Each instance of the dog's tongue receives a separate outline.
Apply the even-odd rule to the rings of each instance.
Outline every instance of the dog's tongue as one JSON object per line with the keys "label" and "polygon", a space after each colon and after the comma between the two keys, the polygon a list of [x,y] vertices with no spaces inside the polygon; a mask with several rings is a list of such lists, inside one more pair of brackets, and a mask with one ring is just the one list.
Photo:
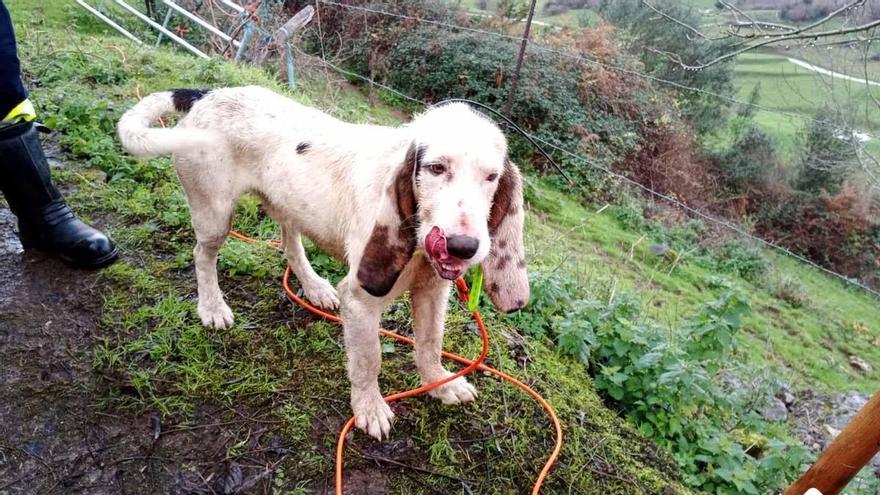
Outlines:
{"label": "dog's tongue", "polygon": [[446,238],[442,230],[438,227],[434,226],[426,237],[425,240],[425,248],[430,257],[437,260],[447,259],[448,255]]}

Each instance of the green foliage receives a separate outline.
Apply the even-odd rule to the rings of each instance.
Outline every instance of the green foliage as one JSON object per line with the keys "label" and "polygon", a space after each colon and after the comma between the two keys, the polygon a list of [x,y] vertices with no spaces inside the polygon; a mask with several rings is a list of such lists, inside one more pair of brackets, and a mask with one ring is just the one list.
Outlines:
{"label": "green foliage", "polygon": [[856,157],[856,147],[852,142],[855,138],[842,113],[826,107],[819,110],[815,119],[808,124],[805,142],[794,182],[795,187],[803,191],[810,192],[826,191],[830,194],[838,194],[843,182],[852,171]]}
{"label": "green foliage", "polygon": [[[651,75],[691,87],[722,94],[732,94],[733,64],[722,63],[703,70],[684,70],[678,62],[678,58],[685,64],[699,64],[726,52],[728,42],[694,40],[692,31],[683,25],[661,17],[640,0],[605,0],[600,11],[606,20],[624,30],[624,38],[631,52],[638,55],[646,70]],[[681,99],[683,112],[699,132],[711,131],[724,121],[725,115],[719,108],[719,100],[704,93],[683,91],[677,96]],[[651,1],[652,6],[671,17],[691,26],[698,26],[703,22],[699,10],[685,3],[674,0]]]}
{"label": "green foliage", "polygon": [[512,318],[528,334],[553,337],[559,352],[574,357],[592,368],[596,388],[608,396],[642,433],[670,450],[685,472],[688,484],[710,493],[733,494],[763,494],[778,489],[799,472],[807,458],[805,448],[778,436],[763,442],[758,452],[744,439],[765,438],[774,435],[759,419],[757,410],[767,396],[762,391],[757,398],[725,388],[718,379],[721,371],[731,366],[734,341],[750,308],[744,297],[734,290],[726,290],[718,299],[707,302],[675,329],[644,322],[641,309],[632,297],[620,294],[609,303],[576,299],[576,282],[558,273],[536,274],[532,284],[533,299],[526,311]]}
{"label": "green foliage", "polygon": [[727,190],[735,194],[747,193],[764,187],[770,172],[776,167],[775,144],[770,136],[757,126],[749,123],[736,136],[732,145],[715,159],[718,164],[719,174]]}
{"label": "green foliage", "polygon": [[735,274],[747,280],[754,280],[766,270],[768,266],[767,262],[761,251],[753,247],[750,247],[738,241],[729,241],[722,246],[717,258],[717,268],[721,271]]}

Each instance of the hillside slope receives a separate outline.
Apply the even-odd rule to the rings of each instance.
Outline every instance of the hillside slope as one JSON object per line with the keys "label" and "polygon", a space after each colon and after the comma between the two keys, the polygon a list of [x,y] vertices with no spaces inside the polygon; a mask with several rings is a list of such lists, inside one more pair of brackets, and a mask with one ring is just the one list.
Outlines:
{"label": "hillside slope", "polygon": [[[323,492],[329,485],[335,436],[348,411],[340,331],[292,307],[282,296],[277,282],[284,264],[280,255],[267,248],[229,241],[221,253],[221,284],[238,319],[232,332],[203,330],[195,315],[189,213],[168,159],[139,163],[125,157],[114,140],[115,121],[140,95],[166,88],[258,84],[287,92],[265,72],[218,62],[198,61],[176,49],[137,49],[74,7],[29,0],[10,0],[8,4],[17,20],[28,81],[44,120],[61,132],[60,147],[81,165],[60,170],[57,177],[76,191],[70,199],[78,209],[107,226],[126,252],[123,262],[102,274],[98,288],[102,304],[96,338],[77,355],[78,363],[88,363],[96,385],[87,393],[101,414],[161,426],[160,441],[138,457],[122,475],[132,485],[139,469],[165,470],[161,487],[211,486],[250,480],[295,493]],[[730,350],[747,373],[762,373],[797,390],[870,392],[880,387],[880,303],[787,258],[739,244],[698,223],[656,221],[670,212],[654,204],[581,205],[537,178],[528,177],[526,238],[530,269],[544,277],[557,275],[576,282],[565,289],[585,303],[607,303],[632,298],[642,306],[641,318],[671,331],[685,319],[733,288],[748,296],[752,309]],[[477,379],[481,401],[461,409],[447,408],[421,398],[397,405],[399,419],[389,444],[375,444],[356,434],[347,463],[352,492],[369,485],[378,493],[427,493],[468,489],[475,493],[517,493],[529,485],[551,445],[550,430],[540,408],[517,391],[486,377]],[[688,493],[676,462],[617,414],[620,407],[598,395],[587,369],[580,361],[561,355],[548,337],[522,335],[520,321],[488,312],[493,343],[490,362],[533,385],[557,408],[566,432],[565,450],[549,481],[546,493]],[[334,77],[305,79],[293,97],[350,121],[396,124],[400,112],[382,105],[372,105],[362,94]],[[410,349],[386,342],[382,384],[387,393],[416,385]],[[235,228],[264,239],[279,235],[252,197],[241,202]],[[463,355],[476,355],[477,339],[460,310],[450,312],[448,349]],[[405,301],[389,310],[386,326],[408,333],[409,310]],[[318,272],[340,277],[342,268],[320,252],[309,250]],[[854,355],[873,367],[866,373],[849,365]],[[657,244],[672,247],[672,257],[655,254]],[[767,385],[749,382],[746,387],[763,394]],[[45,401],[63,401],[64,393],[45,395]],[[192,451],[212,453],[196,463]],[[180,434],[196,447],[182,450]],[[154,446],[164,459],[150,458]]]}
{"label": "hillside slope", "polygon": [[[59,131],[67,165],[54,173],[78,212],[106,227],[123,249],[123,259],[93,281],[101,305],[98,325],[70,356],[79,380],[33,394],[28,383],[17,384],[13,397],[28,397],[47,408],[63,410],[60,421],[75,425],[88,416],[81,433],[60,430],[50,450],[24,472],[0,468],[0,485],[17,492],[53,493],[60,486],[94,492],[121,485],[137,493],[242,489],[291,493],[323,492],[332,486],[333,450],[338,429],[349,413],[341,334],[337,327],[312,319],[283,299],[279,284],[283,258],[271,249],[229,241],[221,254],[221,283],[238,320],[233,331],[217,332],[202,328],[195,315],[191,249],[193,242],[185,201],[168,159],[139,163],[125,157],[114,139],[115,121],[141,95],[165,88],[259,84],[283,91],[266,73],[219,62],[202,62],[172,50],[140,48],[112,35],[77,10],[44,2],[15,0],[8,3],[16,21],[27,80],[43,120]],[[355,434],[346,461],[350,493],[429,493],[467,489],[475,493],[517,493],[530,484],[552,446],[551,429],[539,406],[515,390],[488,377],[475,377],[482,398],[475,405],[452,409],[421,397],[395,406],[399,418],[390,441],[380,444]],[[565,449],[547,484],[547,493],[688,493],[671,458],[603,405],[581,363],[557,355],[542,342],[525,340],[501,320],[488,317],[493,341],[489,362],[532,384],[553,404],[565,425]],[[323,83],[313,83],[291,96],[352,120],[382,123],[393,122],[392,111],[371,107],[362,96],[344,89],[328,97]],[[155,438],[115,457],[88,456],[87,445],[104,445],[95,432],[106,430],[107,418],[155,429]],[[387,392],[411,388],[417,382],[410,349],[387,342],[381,383]],[[9,430],[10,447],[31,445],[39,435],[27,427],[31,412],[15,399],[0,419]],[[279,234],[252,197],[242,201],[234,227],[266,239]],[[474,356],[479,343],[459,308],[450,312],[448,350]],[[391,309],[384,324],[408,334],[409,312],[405,301]],[[338,278],[341,267],[313,251],[316,269]],[[81,462],[89,465],[92,476],[82,477]],[[11,309],[10,319],[29,318]],[[27,461],[26,449],[13,453]],[[144,432],[132,427],[132,440]],[[71,395],[87,400],[70,403]]]}

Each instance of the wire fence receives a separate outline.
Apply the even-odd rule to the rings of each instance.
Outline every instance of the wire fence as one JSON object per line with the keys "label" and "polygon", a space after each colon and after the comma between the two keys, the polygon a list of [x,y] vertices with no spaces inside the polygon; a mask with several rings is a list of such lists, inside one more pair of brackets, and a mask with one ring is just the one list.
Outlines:
{"label": "wire fence", "polygon": [[[789,111],[739,99],[735,97],[688,85],[622,66],[601,61],[583,54],[555,48],[530,40],[529,48],[539,52],[555,54],[582,64],[586,64],[641,78],[653,82],[681,90],[712,97],[722,101],[748,107],[802,121],[812,121],[825,124],[833,124],[833,122],[816,118],[812,116]],[[315,0],[317,5],[322,4],[423,23],[440,27],[451,30],[460,30],[520,42],[522,37],[499,32],[483,30],[446,22],[413,16],[362,6],[337,2],[330,0]]]}
{"label": "wire fence", "polygon": [[[812,267],[826,274],[839,279],[848,284],[880,297],[880,291],[875,290],[852,278],[822,266],[805,257],[794,252],[785,247],[759,237],[728,221],[717,217],[643,184],[624,175],[608,168],[598,162],[564,148],[532,134],[528,134],[532,139],[556,151],[604,173],[629,184],[648,194],[709,222],[731,231],[738,235],[759,243],[764,246],[791,257]],[[373,80],[360,74],[347,70],[320,57],[319,60],[322,64],[340,73],[355,78],[373,86],[380,88],[408,101],[428,107],[429,103],[401,92],[393,88]],[[297,49],[299,53],[305,56],[311,56],[301,50]]]}
{"label": "wire fence", "polygon": [[[750,233],[738,225],[691,205],[613,170],[595,160],[529,133],[528,137],[558,153],[626,183],[649,195],[692,215],[801,262],[825,274],[839,279],[846,284],[860,289],[880,298],[880,292],[859,281],[821,265],[781,245]],[[683,90],[710,96],[727,102],[806,121],[826,122],[804,115],[741,100],[734,97],[690,86],[625,67],[600,61],[575,52],[558,49],[530,41],[528,49],[559,55],[584,64],[589,64]],[[437,26],[445,29],[458,30],[520,42],[523,37],[460,25],[438,20],[422,18],[375,8],[337,2],[333,0],[315,0],[315,27],[323,39],[321,4]],[[285,38],[284,47],[312,60],[316,60],[327,68],[380,89],[412,103],[427,107],[430,103],[405,93],[362,74],[347,69],[329,60],[322,44],[320,58],[307,53],[289,40]],[[247,24],[247,28],[262,38],[261,48],[265,51],[267,40],[277,35],[275,30],[283,23],[270,19],[260,24]],[[231,19],[236,19],[236,29],[229,41],[236,41],[240,49],[244,47],[245,41],[234,40],[234,36],[245,24],[244,19],[266,5],[266,1],[259,1],[248,10],[242,9],[225,15]],[[235,4],[229,0],[222,1],[228,8]],[[264,8],[263,17],[269,16],[270,12]]]}

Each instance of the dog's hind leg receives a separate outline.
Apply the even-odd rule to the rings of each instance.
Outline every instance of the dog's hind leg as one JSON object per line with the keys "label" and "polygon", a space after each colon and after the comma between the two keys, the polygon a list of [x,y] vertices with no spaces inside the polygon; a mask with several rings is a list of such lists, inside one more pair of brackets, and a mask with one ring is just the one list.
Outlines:
{"label": "dog's hind leg", "polygon": [[197,168],[198,162],[176,157],[175,164],[187,197],[191,212],[192,222],[197,242],[193,251],[198,293],[197,313],[205,326],[220,329],[230,328],[233,324],[233,313],[224,300],[218,281],[217,266],[218,253],[229,232],[232,218],[239,193],[230,190],[228,185],[234,182],[222,176],[222,169],[207,173]]}
{"label": "dog's hind leg", "polygon": [[192,216],[197,241],[194,251],[194,259],[198,290],[198,303],[197,312],[204,326],[220,329],[230,328],[233,324],[233,313],[225,301],[219,286],[217,271],[217,257],[220,249],[228,234],[235,202],[230,205],[213,205],[209,207],[193,207]]}
{"label": "dog's hind leg", "polygon": [[285,257],[302,286],[304,294],[309,301],[318,306],[325,309],[337,309],[339,302],[337,291],[330,282],[318,275],[310,264],[307,257],[303,246],[300,232],[290,227],[282,228]]}

